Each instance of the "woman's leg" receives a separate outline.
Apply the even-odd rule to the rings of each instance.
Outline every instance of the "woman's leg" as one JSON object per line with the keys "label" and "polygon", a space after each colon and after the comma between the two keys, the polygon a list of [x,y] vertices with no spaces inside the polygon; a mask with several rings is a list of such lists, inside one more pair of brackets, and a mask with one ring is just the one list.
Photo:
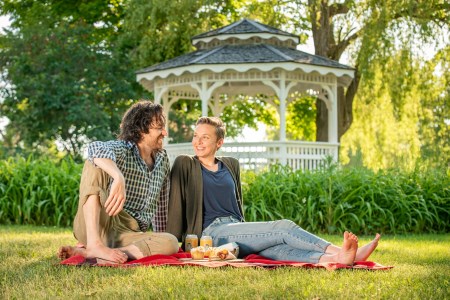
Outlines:
{"label": "woman's leg", "polygon": [[316,263],[335,262],[350,265],[354,262],[357,249],[358,238],[354,234],[346,232],[344,234],[343,246],[340,247],[338,252],[332,254],[314,251],[310,251],[301,249],[298,249],[286,244],[282,244],[270,247],[258,253],[259,255],[276,260],[285,260],[309,263]]}
{"label": "woman's leg", "polygon": [[325,254],[322,252],[313,251],[298,249],[286,244],[280,244],[273,246],[263,250],[258,253],[259,255],[275,260],[281,260],[301,262],[308,263],[318,263],[320,258]]}
{"label": "woman's leg", "polygon": [[[374,239],[367,244],[363,246],[358,248],[355,259],[355,261],[366,261],[368,258],[375,250],[381,237],[381,235],[377,233]],[[330,245],[326,250],[327,255],[328,254],[335,254],[341,251],[341,247],[339,247],[334,245]]]}
{"label": "woman's leg", "polygon": [[285,244],[289,245],[293,248],[308,251],[325,253],[326,249],[330,243],[304,230],[291,221],[287,220],[278,220],[280,221],[262,222],[231,223],[220,225],[212,229],[209,233],[213,238],[215,245],[220,245],[232,242],[237,242],[240,247],[240,255],[241,257],[254,253],[258,253],[268,248],[278,245]]}

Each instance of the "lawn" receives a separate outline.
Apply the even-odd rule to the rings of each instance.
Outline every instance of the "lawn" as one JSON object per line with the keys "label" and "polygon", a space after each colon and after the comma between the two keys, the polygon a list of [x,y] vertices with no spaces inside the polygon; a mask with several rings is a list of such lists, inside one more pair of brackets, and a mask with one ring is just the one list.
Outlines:
{"label": "lawn", "polygon": [[[60,244],[75,244],[70,229],[29,226],[9,226],[1,225],[0,232],[0,299],[86,298],[103,299],[115,298],[128,299],[276,299],[450,299],[450,234],[383,236],[378,248],[372,256],[372,260],[384,265],[394,265],[393,269],[386,271],[341,270],[337,271],[328,271],[324,269],[312,269],[282,268],[270,270],[252,268],[236,269],[230,267],[217,269],[194,267],[141,267],[126,269],[112,268],[66,267],[58,266],[55,254]],[[322,236],[335,243],[340,243],[340,236]],[[371,237],[360,237],[361,244],[367,243]]]}

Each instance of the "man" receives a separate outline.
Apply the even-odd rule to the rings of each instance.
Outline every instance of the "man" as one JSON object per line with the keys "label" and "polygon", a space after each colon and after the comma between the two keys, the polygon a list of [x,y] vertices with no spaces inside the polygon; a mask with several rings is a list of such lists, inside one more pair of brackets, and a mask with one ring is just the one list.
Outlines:
{"label": "man", "polygon": [[[178,252],[178,242],[174,236],[164,232],[166,228],[168,200],[170,184],[169,178],[170,166],[166,152],[162,148],[164,138],[167,134],[162,106],[148,101],[142,101],[135,104],[125,113],[120,126],[120,133],[117,140],[105,142],[94,142],[88,145],[88,159],[85,163],[80,184],[79,206],[74,222],[74,235],[79,243],[76,247],[64,246],[59,249],[58,255],[61,260],[76,255],[81,255],[87,258],[94,258],[113,263],[123,263],[130,259],[136,259],[155,254],[172,254]],[[151,224],[155,232],[147,232]]]}

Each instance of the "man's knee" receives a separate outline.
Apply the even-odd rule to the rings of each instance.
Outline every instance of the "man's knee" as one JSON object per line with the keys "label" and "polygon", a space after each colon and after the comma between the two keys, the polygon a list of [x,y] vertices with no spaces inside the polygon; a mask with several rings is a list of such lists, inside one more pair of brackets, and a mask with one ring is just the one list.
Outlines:
{"label": "man's knee", "polygon": [[169,233],[157,233],[159,234],[163,237],[161,237],[164,241],[163,243],[164,245],[161,250],[161,254],[167,255],[171,255],[177,253],[179,249],[179,244],[177,238],[173,235]]}
{"label": "man's knee", "polygon": [[132,243],[141,251],[143,256],[155,255],[158,254],[167,255],[171,255],[178,252],[179,248],[178,241],[175,236],[171,234],[162,232],[158,232],[156,233],[152,233],[147,237],[138,241]]}
{"label": "man's knee", "polygon": [[179,248],[179,246],[177,238],[173,235],[169,233],[163,232],[152,233],[152,239],[155,243],[154,249],[150,249],[152,250],[151,252],[156,254],[171,255],[178,252]]}
{"label": "man's knee", "polygon": [[101,169],[95,167],[90,161],[86,161],[84,165],[81,177],[79,193],[80,203],[83,207],[89,196],[95,195],[99,197],[100,203],[104,204],[107,198],[107,192],[109,179],[109,175]]}

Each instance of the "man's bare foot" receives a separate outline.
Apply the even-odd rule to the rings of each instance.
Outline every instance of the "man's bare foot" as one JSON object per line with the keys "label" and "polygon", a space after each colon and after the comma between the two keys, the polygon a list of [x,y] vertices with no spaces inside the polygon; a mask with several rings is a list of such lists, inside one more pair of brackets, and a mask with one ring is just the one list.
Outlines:
{"label": "man's bare foot", "polygon": [[359,248],[358,249],[356,254],[355,261],[366,261],[376,248],[381,237],[381,235],[377,233],[374,239],[369,243]]}
{"label": "man's bare foot", "polygon": [[57,255],[60,260],[64,260],[76,255],[81,255],[84,257],[86,257],[86,249],[83,247],[78,247],[78,245],[74,247],[72,246],[61,246],[58,251]]}
{"label": "man's bare foot", "polygon": [[353,265],[357,251],[358,247],[358,240],[357,236],[350,232],[345,231],[344,234],[344,239],[343,244],[341,249],[337,254],[337,262],[343,264],[349,265]]}
{"label": "man's bare foot", "polygon": [[118,249],[115,249],[109,248],[100,243],[96,243],[95,245],[87,245],[86,250],[86,257],[89,258],[94,258],[101,259],[107,261],[109,262],[107,263],[123,263],[127,261],[128,257],[124,252]]}
{"label": "man's bare foot", "polygon": [[139,259],[144,257],[144,256],[137,246],[133,244],[131,244],[127,246],[119,249],[122,251],[127,255],[130,260],[134,260]]}

